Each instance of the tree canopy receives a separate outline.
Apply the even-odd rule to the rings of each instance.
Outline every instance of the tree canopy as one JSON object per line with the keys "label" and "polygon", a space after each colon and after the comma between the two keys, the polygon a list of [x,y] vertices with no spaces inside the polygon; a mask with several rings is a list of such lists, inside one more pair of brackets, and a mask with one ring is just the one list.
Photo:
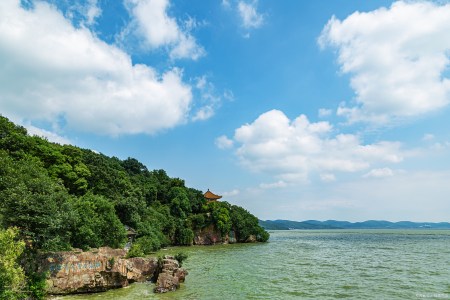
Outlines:
{"label": "tree canopy", "polygon": [[[43,138],[29,135],[24,127],[16,125],[0,115],[0,222],[2,230],[2,238],[14,236],[24,241],[29,249],[49,251],[67,250],[73,248],[87,249],[102,246],[123,247],[127,240],[124,224],[137,230],[137,238],[130,251],[130,255],[144,255],[168,245],[192,245],[194,233],[204,227],[213,225],[224,237],[233,230],[238,241],[245,242],[252,234],[260,241],[266,241],[269,235],[258,224],[257,218],[244,209],[225,202],[206,203],[202,191],[187,187],[182,179],[169,177],[164,170],[150,170],[143,164],[134,158],[120,159],[70,145],[62,145],[50,142]],[[15,252],[20,254],[23,245],[19,243]],[[10,275],[18,280],[15,272]]]}

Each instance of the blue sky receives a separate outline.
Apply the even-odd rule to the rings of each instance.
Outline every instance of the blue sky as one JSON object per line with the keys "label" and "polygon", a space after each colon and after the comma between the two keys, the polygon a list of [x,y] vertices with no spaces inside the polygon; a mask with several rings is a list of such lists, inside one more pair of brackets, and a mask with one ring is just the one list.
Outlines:
{"label": "blue sky", "polygon": [[337,219],[355,221],[370,219],[429,221],[448,221],[450,209],[450,107],[450,4],[446,1],[311,1],[219,0],[215,1],[137,0],[60,0],[36,1],[3,0],[0,4],[0,113],[27,128],[30,133],[44,136],[53,141],[72,144],[124,159],[130,156],[142,161],[151,169],[165,169],[170,176],[184,178],[187,185],[204,191],[209,188],[230,203],[241,205],[262,219]]}

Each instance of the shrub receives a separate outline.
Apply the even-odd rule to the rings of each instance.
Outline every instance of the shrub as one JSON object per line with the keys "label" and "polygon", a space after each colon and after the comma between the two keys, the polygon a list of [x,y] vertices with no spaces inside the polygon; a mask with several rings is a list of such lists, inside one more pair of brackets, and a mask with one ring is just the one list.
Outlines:
{"label": "shrub", "polygon": [[173,257],[178,261],[180,267],[181,267],[183,263],[188,257],[185,253],[180,252],[178,253]]}
{"label": "shrub", "polygon": [[18,259],[24,250],[25,244],[23,241],[17,241],[16,238],[18,234],[18,228],[10,228],[6,230],[0,229],[0,299],[9,299],[7,300],[21,299],[22,293],[26,283],[26,278],[23,270],[18,263]]}

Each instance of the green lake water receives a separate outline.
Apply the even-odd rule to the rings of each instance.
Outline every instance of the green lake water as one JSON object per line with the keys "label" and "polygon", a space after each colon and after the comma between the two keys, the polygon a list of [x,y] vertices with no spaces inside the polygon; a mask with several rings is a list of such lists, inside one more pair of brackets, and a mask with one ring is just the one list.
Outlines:
{"label": "green lake water", "polygon": [[271,231],[271,237],[268,243],[209,246],[179,247],[160,252],[159,254],[183,252],[189,256],[183,266],[190,272],[181,289],[175,292],[159,295],[152,292],[153,284],[134,284],[129,287],[98,294],[58,297],[53,299],[68,300],[176,299],[374,299],[450,299],[450,230],[333,230],[301,231]]}

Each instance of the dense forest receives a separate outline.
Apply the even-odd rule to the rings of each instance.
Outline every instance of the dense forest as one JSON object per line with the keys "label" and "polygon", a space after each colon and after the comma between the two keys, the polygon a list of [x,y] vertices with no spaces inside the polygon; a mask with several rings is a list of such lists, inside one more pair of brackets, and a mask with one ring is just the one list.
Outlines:
{"label": "dense forest", "polygon": [[[244,242],[253,234],[260,241],[267,241],[269,235],[258,223],[258,219],[243,208],[222,201],[206,203],[202,191],[187,187],[182,179],[169,177],[164,170],[151,170],[134,158],[120,159],[73,146],[52,143],[40,137],[28,135],[26,129],[11,122],[0,115],[0,250],[3,256],[0,260],[0,299],[14,299],[14,283],[24,278],[10,270],[18,270],[14,265],[19,257],[38,251],[57,251],[75,248],[87,249],[104,246],[123,247],[127,241],[125,225],[134,228],[138,235],[129,252],[129,256],[141,256],[169,245],[192,245],[195,231],[211,225],[224,236],[233,230],[237,241]],[[16,288],[24,290],[24,286],[19,284]],[[33,284],[29,285],[29,290],[33,291]]]}

